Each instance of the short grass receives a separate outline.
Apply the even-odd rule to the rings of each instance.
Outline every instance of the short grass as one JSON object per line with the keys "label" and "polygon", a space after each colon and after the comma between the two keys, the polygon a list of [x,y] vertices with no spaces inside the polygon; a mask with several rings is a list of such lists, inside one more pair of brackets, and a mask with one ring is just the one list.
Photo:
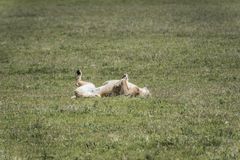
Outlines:
{"label": "short grass", "polygon": [[[130,0],[44,0],[40,1],[32,0],[0,0],[0,159],[6,160],[11,159],[70,159],[74,160],[87,159],[187,159],[240,159],[240,34],[240,1],[236,0]],[[130,76],[130,80],[140,86],[148,86],[152,93],[152,97],[147,99],[121,97],[71,100],[74,88],[74,73],[77,68],[81,68],[84,73],[84,79],[100,85],[106,80],[120,78],[122,74],[127,72]]]}

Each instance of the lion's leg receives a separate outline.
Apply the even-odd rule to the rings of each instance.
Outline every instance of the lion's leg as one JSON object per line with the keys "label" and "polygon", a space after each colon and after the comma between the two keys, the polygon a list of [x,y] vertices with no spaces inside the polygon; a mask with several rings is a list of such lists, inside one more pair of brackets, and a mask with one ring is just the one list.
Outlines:
{"label": "lion's leg", "polygon": [[83,85],[82,80],[81,81],[82,74],[81,70],[78,69],[76,72],[76,81],[75,85],[79,87]]}
{"label": "lion's leg", "polygon": [[82,74],[81,70],[77,70],[76,73],[76,81],[75,85],[79,87],[85,85],[89,83],[89,82],[84,81],[80,78],[82,78]]}
{"label": "lion's leg", "polygon": [[121,84],[120,95],[129,95],[129,91],[128,87],[127,87],[125,82],[123,80]]}
{"label": "lion's leg", "polygon": [[139,95],[139,89],[138,87],[134,87],[130,88],[128,86],[128,77],[126,74],[121,81],[121,85],[120,94],[123,95],[131,96],[135,96]]}
{"label": "lion's leg", "polygon": [[123,74],[125,75],[121,78],[124,78],[121,80],[120,87],[120,95],[129,95],[130,91],[128,85],[128,75],[127,74]]}

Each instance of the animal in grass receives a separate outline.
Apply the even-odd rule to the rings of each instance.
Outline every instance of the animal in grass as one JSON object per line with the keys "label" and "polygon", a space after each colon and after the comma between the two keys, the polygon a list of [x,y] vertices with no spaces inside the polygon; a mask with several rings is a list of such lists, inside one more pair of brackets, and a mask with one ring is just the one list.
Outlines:
{"label": "animal in grass", "polygon": [[128,79],[128,75],[126,74],[123,75],[122,79],[118,80],[110,80],[105,82],[102,86],[98,87],[96,87],[93,83],[85,81],[82,80],[82,74],[81,70],[77,70],[76,75],[76,82],[75,84],[78,88],[75,89],[74,94],[76,95],[72,96],[72,98],[87,97],[106,97],[123,95],[128,96],[134,96],[146,97],[150,96],[150,94],[149,90],[145,87],[141,88],[134,84],[129,82]]}

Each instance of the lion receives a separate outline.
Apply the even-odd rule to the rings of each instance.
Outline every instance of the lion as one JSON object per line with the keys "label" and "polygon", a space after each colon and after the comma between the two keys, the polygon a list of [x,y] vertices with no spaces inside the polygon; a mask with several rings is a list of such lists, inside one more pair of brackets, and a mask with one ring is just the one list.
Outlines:
{"label": "lion", "polygon": [[145,87],[141,88],[134,84],[130,82],[129,81],[128,74],[124,74],[120,80],[111,80],[104,82],[102,86],[98,87],[96,87],[93,83],[85,81],[82,80],[82,74],[81,70],[77,70],[76,75],[76,82],[75,84],[78,88],[75,89],[74,93],[75,95],[71,97],[73,98],[86,97],[109,97],[122,95],[126,96],[137,97],[135,96],[143,97],[147,97],[151,95],[150,92],[147,87]]}

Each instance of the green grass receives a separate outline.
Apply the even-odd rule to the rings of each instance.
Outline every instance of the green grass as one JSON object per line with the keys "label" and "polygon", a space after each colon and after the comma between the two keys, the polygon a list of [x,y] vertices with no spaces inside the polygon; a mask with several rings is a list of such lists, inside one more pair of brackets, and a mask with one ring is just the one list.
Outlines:
{"label": "green grass", "polygon": [[[219,160],[240,159],[240,104],[240,2],[236,0],[201,0],[197,1],[189,0],[60,0],[41,1],[31,0],[0,0],[0,159],[70,159],[74,160],[85,159],[184,159],[210,159]],[[107,80],[120,78],[123,73],[128,73],[132,82],[142,86],[147,85],[152,93],[152,97],[147,99],[121,97],[71,100],[74,88],[74,73],[77,68],[81,68],[83,72],[83,79],[93,82],[98,86]]]}

